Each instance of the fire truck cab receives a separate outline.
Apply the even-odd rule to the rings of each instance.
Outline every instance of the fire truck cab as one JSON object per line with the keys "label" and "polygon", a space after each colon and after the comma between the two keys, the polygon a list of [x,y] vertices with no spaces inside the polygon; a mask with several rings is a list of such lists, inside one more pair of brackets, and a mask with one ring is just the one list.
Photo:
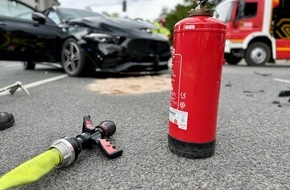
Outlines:
{"label": "fire truck cab", "polygon": [[282,59],[290,59],[290,0],[224,0],[216,6],[214,13],[214,17],[224,22],[227,26],[225,50],[225,58],[227,63],[231,65],[236,65],[244,58],[248,66],[260,66],[264,65],[268,62],[271,63],[275,63],[275,60]]}

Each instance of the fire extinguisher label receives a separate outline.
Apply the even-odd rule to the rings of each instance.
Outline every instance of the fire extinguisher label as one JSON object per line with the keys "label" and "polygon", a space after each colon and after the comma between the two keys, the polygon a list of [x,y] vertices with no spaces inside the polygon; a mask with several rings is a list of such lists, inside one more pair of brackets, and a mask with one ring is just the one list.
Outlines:
{"label": "fire extinguisher label", "polygon": [[185,25],[185,29],[195,29],[195,25],[191,24],[189,25]]}
{"label": "fire extinguisher label", "polygon": [[182,74],[181,72],[182,68],[182,55],[180,54],[173,54],[172,63],[171,83],[172,84],[171,93],[171,107],[178,108],[180,101],[179,103],[180,91],[180,86]]}
{"label": "fire extinguisher label", "polygon": [[169,121],[177,125],[178,127],[179,128],[183,130],[187,130],[188,114],[188,112],[178,110],[171,107],[170,106],[169,115]]}

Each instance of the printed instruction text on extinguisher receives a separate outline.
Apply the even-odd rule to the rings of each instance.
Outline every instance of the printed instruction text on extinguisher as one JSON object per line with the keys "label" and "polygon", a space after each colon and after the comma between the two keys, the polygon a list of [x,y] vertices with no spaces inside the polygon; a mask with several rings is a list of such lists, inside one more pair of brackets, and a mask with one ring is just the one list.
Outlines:
{"label": "printed instruction text on extinguisher", "polygon": [[185,106],[186,106],[184,102],[180,102],[180,99],[185,99],[186,97],[186,92],[180,92],[181,81],[182,73],[182,55],[180,54],[173,54],[172,64],[171,83],[172,86],[171,91],[171,101],[169,113],[169,121],[172,122],[177,125],[177,127],[183,130],[187,130],[187,128],[188,112],[184,111]]}

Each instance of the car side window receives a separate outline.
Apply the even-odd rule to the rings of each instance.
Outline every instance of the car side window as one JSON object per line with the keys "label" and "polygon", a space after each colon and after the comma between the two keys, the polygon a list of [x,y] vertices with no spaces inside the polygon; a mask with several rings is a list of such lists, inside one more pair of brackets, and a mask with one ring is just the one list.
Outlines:
{"label": "car side window", "polygon": [[8,1],[0,1],[0,16],[8,16],[9,15],[8,10],[9,12],[8,7]]}
{"label": "car side window", "polygon": [[32,14],[34,11],[34,10],[28,7],[24,6],[24,5],[14,1],[10,1],[2,0],[0,2],[0,16],[4,16],[9,17],[22,19],[27,20],[32,20]]}
{"label": "car side window", "polygon": [[49,17],[54,23],[58,25],[59,23],[60,25],[61,21],[58,15],[55,11],[50,11],[48,15],[48,19]]}

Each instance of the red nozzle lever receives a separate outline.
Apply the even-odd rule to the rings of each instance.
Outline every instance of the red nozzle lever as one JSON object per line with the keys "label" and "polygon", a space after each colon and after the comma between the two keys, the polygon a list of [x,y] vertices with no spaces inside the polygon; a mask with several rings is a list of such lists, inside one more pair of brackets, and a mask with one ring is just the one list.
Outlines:
{"label": "red nozzle lever", "polygon": [[93,126],[95,125],[93,125],[91,120],[90,119],[90,115],[86,116],[84,116],[83,119],[83,126],[82,130],[83,134],[85,132],[90,134],[94,132],[96,127]]}
{"label": "red nozzle lever", "polygon": [[110,142],[106,139],[100,139],[99,138],[98,143],[97,143],[101,150],[103,154],[107,157],[111,159],[121,156],[123,152],[123,150],[117,150],[115,146],[110,143],[112,142]]}

